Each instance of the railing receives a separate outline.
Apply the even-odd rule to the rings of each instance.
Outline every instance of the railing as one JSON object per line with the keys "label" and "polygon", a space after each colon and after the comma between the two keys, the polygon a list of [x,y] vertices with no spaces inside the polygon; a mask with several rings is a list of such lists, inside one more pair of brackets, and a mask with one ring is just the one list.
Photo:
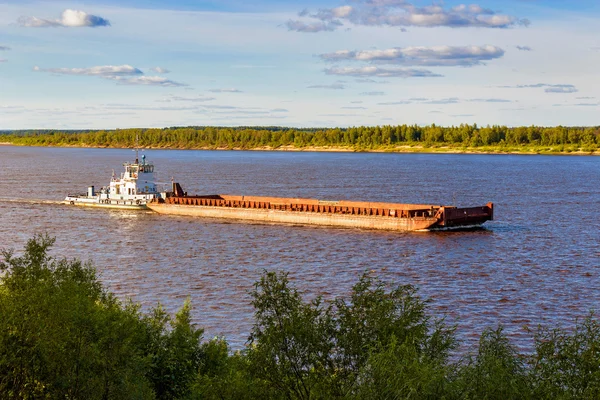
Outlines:
{"label": "railing", "polygon": [[[266,210],[272,210],[292,212],[305,212],[338,214],[349,215],[372,216],[394,218],[439,218],[439,214],[440,207],[431,206],[421,209],[411,209],[371,207],[363,207],[336,205],[343,202],[319,201],[315,201],[310,203],[294,202],[293,199],[277,199],[282,201],[267,201],[247,200],[225,199],[218,196],[186,196],[184,197],[170,197],[163,201],[167,204],[195,206],[237,208]],[[391,205],[394,203],[386,203]]]}

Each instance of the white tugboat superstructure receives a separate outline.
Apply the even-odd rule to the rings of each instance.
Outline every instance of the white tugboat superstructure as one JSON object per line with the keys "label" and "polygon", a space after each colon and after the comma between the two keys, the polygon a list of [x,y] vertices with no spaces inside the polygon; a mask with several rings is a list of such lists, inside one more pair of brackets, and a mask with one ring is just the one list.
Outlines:
{"label": "white tugboat superstructure", "polygon": [[115,208],[120,209],[146,209],[146,203],[155,198],[166,196],[166,194],[161,194],[158,190],[154,174],[154,165],[146,162],[145,155],[142,156],[142,162],[140,163],[137,156],[138,154],[136,148],[136,158],[135,163],[124,163],[125,173],[124,171],[118,179],[114,174],[114,170],[109,186],[101,188],[97,193],[93,185],[88,188],[87,194],[70,194],[64,199],[65,204],[93,207]]}

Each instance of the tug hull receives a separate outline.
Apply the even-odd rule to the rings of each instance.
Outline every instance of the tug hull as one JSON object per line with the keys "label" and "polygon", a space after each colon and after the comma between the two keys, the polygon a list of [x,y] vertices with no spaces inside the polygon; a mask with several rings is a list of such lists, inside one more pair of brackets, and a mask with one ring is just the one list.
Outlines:
{"label": "tug hull", "polygon": [[147,210],[148,208],[145,203],[138,204],[134,201],[102,200],[97,199],[99,198],[77,197],[68,197],[61,203],[69,205],[73,205],[82,207],[105,208],[113,209],[142,210]]}

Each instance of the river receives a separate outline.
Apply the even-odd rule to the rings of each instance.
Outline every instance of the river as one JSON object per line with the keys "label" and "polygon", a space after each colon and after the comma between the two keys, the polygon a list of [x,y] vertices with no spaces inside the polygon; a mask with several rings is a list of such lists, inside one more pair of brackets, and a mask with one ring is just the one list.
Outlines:
{"label": "river", "polygon": [[437,204],[471,206],[495,203],[495,220],[487,223],[484,230],[464,232],[405,233],[333,228],[259,224],[156,215],[150,212],[110,211],[6,199],[62,200],[68,192],[85,192],[87,185],[107,186],[113,169],[119,175],[124,161],[134,161],[132,150],[22,147],[0,146],[0,247],[20,250],[32,234],[47,232],[58,238],[51,254],[93,261],[105,286],[123,299],[131,298],[147,309],[160,302],[173,313],[191,296],[194,321],[206,330],[205,337],[224,336],[234,348],[243,348],[254,316],[248,293],[264,269],[289,271],[291,281],[309,297],[321,294],[326,298],[346,295],[362,273],[369,271],[391,285],[414,284],[423,297],[432,298],[430,312],[458,325],[458,335],[466,347],[475,343],[483,328],[500,325],[520,348],[530,346],[524,327],[545,324],[567,327],[596,307],[600,293],[600,157],[499,155],[206,151],[150,150],[143,152],[157,169],[159,180],[168,184],[173,177],[190,194],[229,194]]}

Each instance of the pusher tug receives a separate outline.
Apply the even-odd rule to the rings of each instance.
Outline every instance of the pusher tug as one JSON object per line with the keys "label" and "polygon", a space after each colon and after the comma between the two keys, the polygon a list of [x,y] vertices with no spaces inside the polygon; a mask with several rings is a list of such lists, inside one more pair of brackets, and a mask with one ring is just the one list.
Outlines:
{"label": "pusher tug", "polygon": [[147,203],[152,200],[166,197],[166,193],[161,193],[157,191],[157,185],[154,178],[154,165],[146,162],[145,154],[142,157],[142,163],[139,162],[137,148],[135,163],[124,163],[125,172],[118,178],[113,174],[109,186],[105,188],[101,188],[99,192],[96,192],[94,186],[89,186],[86,194],[68,194],[64,201],[65,204],[89,207],[98,207],[118,209],[147,209]]}

